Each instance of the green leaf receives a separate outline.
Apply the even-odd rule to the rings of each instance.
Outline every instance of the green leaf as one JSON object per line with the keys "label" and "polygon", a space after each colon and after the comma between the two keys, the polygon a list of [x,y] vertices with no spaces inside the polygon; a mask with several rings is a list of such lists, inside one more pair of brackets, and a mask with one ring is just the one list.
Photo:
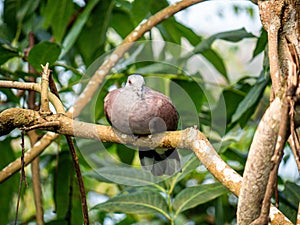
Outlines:
{"label": "green leaf", "polygon": [[219,54],[212,49],[207,49],[200,53],[216,68],[217,71],[221,73],[226,80],[228,83],[229,81],[229,80],[226,68],[223,60],[219,55]]}
{"label": "green leaf", "polygon": [[[1,195],[0,202],[1,208],[0,212],[1,224],[9,224],[9,219],[13,218],[11,214],[12,211],[10,206],[14,205],[15,203],[15,196],[18,192],[18,174],[14,175],[4,182],[0,184],[0,197]],[[0,145],[1,152],[0,169],[4,168],[6,166],[10,163],[15,160],[15,158],[13,150],[11,147],[11,140],[13,139],[8,138],[4,140],[1,140]]]}
{"label": "green leaf", "polygon": [[65,219],[69,210],[70,207],[71,209],[70,202],[70,196],[72,196],[70,192],[70,187],[71,187],[74,174],[73,164],[70,155],[71,154],[67,151],[62,151],[59,155],[57,170],[55,171],[54,192],[55,211],[58,219]]}
{"label": "green leaf", "polygon": [[176,196],[174,200],[173,207],[176,211],[176,215],[186,210],[197,206],[198,205],[208,202],[224,194],[229,191],[224,187],[224,186],[219,183],[215,183],[211,184],[208,184],[191,187],[187,187]]}
{"label": "green leaf", "polygon": [[132,9],[130,10],[132,18],[136,27],[143,19],[146,19],[148,14],[149,14],[149,9],[151,4],[151,0],[135,0],[132,4]]}
{"label": "green leaf", "polygon": [[119,157],[122,162],[128,164],[126,165],[131,165],[133,161],[135,155],[135,151],[133,149],[129,148],[124,145],[117,145],[117,153]]}
{"label": "green leaf", "polygon": [[15,57],[19,56],[18,52],[14,49],[13,49],[7,45],[3,44],[4,45],[0,45],[0,65],[4,64],[5,62],[14,57]]}
{"label": "green leaf", "polygon": [[268,83],[268,80],[264,79],[260,80],[251,88],[251,89],[247,94],[245,98],[239,103],[238,107],[235,112],[232,116],[232,120],[231,122],[233,123],[239,120],[249,109],[255,105],[262,95]]}
{"label": "green leaf", "polygon": [[18,104],[20,100],[20,98],[15,95],[17,94],[13,93],[14,92],[10,89],[6,88],[0,88],[0,92],[1,90],[2,94],[5,94],[7,98],[12,104],[12,102],[16,104]]}
{"label": "green leaf", "polygon": [[74,44],[82,30],[89,17],[92,10],[95,6],[99,0],[91,0],[91,2],[90,0],[81,14],[80,14],[73,25],[71,29],[67,34],[63,41],[62,46],[62,50],[61,54],[59,58],[62,58],[71,48]]}
{"label": "green leaf", "polygon": [[113,11],[111,18],[110,25],[122,38],[125,38],[134,28],[135,27],[129,12],[121,9],[116,9],[116,7]]}
{"label": "green leaf", "polygon": [[148,172],[130,167],[119,166],[115,165],[110,167],[108,166],[102,167],[104,168],[99,169],[92,173],[89,173],[86,175],[91,176],[100,181],[104,181],[103,180],[104,177],[107,181],[105,182],[109,182],[109,181],[127,185],[142,186],[152,185],[162,179],[162,178],[153,176]]}
{"label": "green leaf", "polygon": [[7,24],[9,28],[15,31],[15,30],[17,27],[17,22],[16,18],[17,18],[16,14],[20,7],[21,6],[20,1],[16,0],[6,0],[5,2],[4,0],[3,11],[3,21]]}
{"label": "green leaf", "polygon": [[219,125],[221,124],[225,124],[227,125],[227,129],[230,129],[232,124],[231,122],[232,116],[236,111],[237,107],[238,107],[240,102],[243,101],[243,100],[249,91],[251,87],[248,83],[244,81],[247,79],[243,79],[239,81],[233,87],[225,88],[219,98],[218,102],[216,106],[211,112],[211,118],[213,119],[213,123],[211,124],[212,128],[218,132],[223,135],[222,132],[224,131],[222,126]]}
{"label": "green leaf", "polygon": [[38,0],[26,0],[28,1],[23,1],[23,2],[20,8],[17,12],[16,18],[17,18],[19,22],[23,21],[27,16],[32,16],[32,15],[40,3],[40,1]]}
{"label": "green leaf", "polygon": [[108,0],[101,0],[94,8],[90,14],[88,19],[78,37],[77,43],[79,48],[79,50],[83,57],[83,59],[87,66],[91,64],[94,60],[104,52],[104,48],[107,38],[106,40],[107,31],[110,20],[112,10],[114,5],[114,1]]}
{"label": "green leaf", "polygon": [[61,49],[59,45],[55,43],[44,41],[45,42],[41,42],[33,47],[30,51],[28,57],[28,61],[37,71],[41,71],[41,65],[46,65],[44,64],[48,63],[51,65],[58,59]]}
{"label": "green leaf", "polygon": [[[201,39],[193,30],[177,22],[173,16],[165,20],[161,23],[157,25],[157,27],[161,33],[162,37],[163,36],[164,40],[179,44],[181,43],[181,38],[185,38],[193,45],[195,45],[199,43]],[[160,0],[162,1],[152,1],[151,7],[151,11],[152,15],[156,13],[160,10],[168,6],[169,5],[168,1],[164,0]]]}
{"label": "green leaf", "polygon": [[83,223],[82,204],[78,181],[75,176],[74,174],[73,174],[72,198],[71,220],[70,224],[72,224],[77,225],[75,224],[82,225]]}
{"label": "green leaf", "polygon": [[170,85],[170,96],[175,105],[180,116],[181,125],[181,129],[192,126],[197,125],[198,127],[199,123],[198,113],[201,109],[202,104],[206,101],[202,87],[199,84],[192,80],[188,80],[172,79]]}
{"label": "green leaf", "polygon": [[191,29],[187,27],[180,23],[177,22],[173,25],[177,28],[178,32],[180,32],[182,36],[183,37],[184,37],[194,46],[198,44],[200,43],[198,42],[200,42],[202,38],[198,35]]}
{"label": "green leaf", "polygon": [[288,201],[292,204],[297,207],[299,202],[300,202],[300,194],[299,196],[300,190],[300,186],[294,183],[287,181],[284,186],[284,189],[283,194],[286,200]]}
{"label": "green leaf", "polygon": [[280,194],[280,205],[279,209],[294,223],[292,224],[296,224],[297,217],[297,213],[298,205],[300,201],[300,197],[299,195],[300,191],[300,187],[296,184],[288,181],[284,184],[284,189]]}
{"label": "green leaf", "polygon": [[63,38],[68,24],[70,20],[70,18],[73,12],[73,1],[71,0],[51,0],[53,1],[48,1],[44,12],[45,14],[45,25],[46,27],[51,26],[53,33],[56,42],[61,43],[62,39]]}
{"label": "green leaf", "polygon": [[212,44],[215,40],[220,39],[232,42],[236,42],[240,41],[245,38],[251,38],[255,37],[253,34],[249,33],[243,28],[241,29],[235,30],[218,33],[200,42],[195,48],[194,53],[200,53],[210,48]]}
{"label": "green leaf", "polygon": [[97,205],[92,209],[96,209],[109,212],[119,212],[133,214],[146,214],[159,213],[163,215],[167,218],[169,218],[168,212],[168,208],[165,199],[158,192],[148,191],[137,191],[137,192],[126,194],[122,194],[112,198],[105,202]]}
{"label": "green leaf", "polygon": [[180,151],[181,155],[181,161],[184,166],[182,168],[182,172],[177,174],[176,179],[176,183],[177,183],[181,180],[185,178],[187,175],[192,173],[200,164],[200,162],[198,158],[193,154],[187,154],[187,155],[182,157],[183,154]]}
{"label": "green leaf", "polygon": [[64,220],[55,220],[53,221],[51,221],[44,224],[46,225],[68,225],[68,222]]}
{"label": "green leaf", "polygon": [[268,36],[266,31],[263,28],[260,36],[257,41],[255,49],[253,53],[253,54],[252,58],[256,57],[259,54],[264,51],[267,45],[268,40]]}
{"label": "green leaf", "polygon": [[171,74],[176,74],[178,72],[178,68],[177,68],[172,65],[171,65],[164,63],[159,62],[157,63],[153,63],[149,65],[145,65],[140,66],[139,64],[136,65],[139,66],[135,71],[136,73],[143,74],[149,74],[162,73],[166,71]]}
{"label": "green leaf", "polygon": [[14,36],[13,32],[10,27],[6,24],[2,23],[4,24],[0,24],[0,44],[7,44],[11,43],[12,39],[13,41]]}

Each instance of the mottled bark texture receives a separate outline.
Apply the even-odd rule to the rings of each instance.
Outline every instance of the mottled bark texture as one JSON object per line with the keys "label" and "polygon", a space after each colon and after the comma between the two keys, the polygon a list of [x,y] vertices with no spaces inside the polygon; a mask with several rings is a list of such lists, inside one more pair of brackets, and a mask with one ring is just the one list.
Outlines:
{"label": "mottled bark texture", "polygon": [[258,2],[261,20],[264,28],[268,33],[268,52],[270,64],[270,74],[272,81],[272,93],[271,104],[260,122],[253,139],[243,177],[243,183],[240,194],[238,206],[237,221],[239,225],[244,225],[249,224],[259,217],[271,169],[273,165],[272,157],[275,149],[280,141],[286,141],[278,134],[279,128],[284,121],[287,124],[284,120],[282,106],[294,98],[297,105],[299,92],[299,75],[300,41],[300,9],[299,0],[267,0]]}

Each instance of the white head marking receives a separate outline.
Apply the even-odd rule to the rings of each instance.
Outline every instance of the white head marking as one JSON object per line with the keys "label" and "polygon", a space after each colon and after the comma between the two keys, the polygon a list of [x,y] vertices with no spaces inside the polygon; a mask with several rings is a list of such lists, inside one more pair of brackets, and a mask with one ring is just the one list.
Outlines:
{"label": "white head marking", "polygon": [[132,89],[134,91],[140,96],[144,95],[143,94],[143,92],[145,84],[144,78],[141,75],[135,74],[131,75],[130,75],[127,80],[125,87],[128,88]]}

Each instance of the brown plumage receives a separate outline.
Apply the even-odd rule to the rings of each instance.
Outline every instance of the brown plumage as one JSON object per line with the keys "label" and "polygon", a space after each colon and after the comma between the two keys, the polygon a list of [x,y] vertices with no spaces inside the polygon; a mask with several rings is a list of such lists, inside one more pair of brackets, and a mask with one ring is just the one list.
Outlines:
{"label": "brown plumage", "polygon": [[[104,111],[109,122],[114,128],[123,133],[140,136],[153,134],[155,133],[167,131],[173,131],[177,129],[179,117],[175,107],[169,98],[164,95],[145,86],[143,76],[135,74],[128,77],[125,87],[109,92],[104,101]],[[152,172],[152,174],[157,176],[165,174],[170,175],[180,170],[180,163],[179,156],[176,149],[159,149],[139,148],[139,155],[141,162],[143,168]]]}

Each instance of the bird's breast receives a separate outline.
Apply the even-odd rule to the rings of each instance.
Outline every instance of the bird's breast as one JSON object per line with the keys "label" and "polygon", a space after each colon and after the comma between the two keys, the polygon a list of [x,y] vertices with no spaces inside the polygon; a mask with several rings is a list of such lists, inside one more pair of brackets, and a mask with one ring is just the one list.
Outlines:
{"label": "bird's breast", "polygon": [[107,108],[107,116],[113,127],[117,129],[123,133],[129,134],[140,135],[147,135],[151,134],[165,131],[170,130],[176,130],[178,122],[178,116],[177,112],[175,108],[171,102],[167,97],[161,97],[164,95],[145,95],[144,98],[138,97],[135,95],[131,95],[131,93],[121,92],[115,96]]}

